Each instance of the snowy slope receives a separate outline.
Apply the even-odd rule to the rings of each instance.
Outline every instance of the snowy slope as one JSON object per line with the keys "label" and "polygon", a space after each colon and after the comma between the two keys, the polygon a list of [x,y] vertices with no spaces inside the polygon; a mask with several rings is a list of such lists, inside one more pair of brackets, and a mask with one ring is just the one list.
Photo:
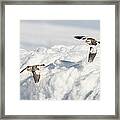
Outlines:
{"label": "snowy slope", "polygon": [[27,71],[24,71],[24,72],[20,74],[20,95],[21,99],[26,100],[78,100],[99,100],[100,96],[100,49],[98,46],[98,52],[93,62],[89,63],[87,62],[88,58],[89,46],[85,44],[80,44],[82,45],[74,46],[68,46],[60,45],[54,46],[48,49],[46,48],[40,47],[33,51],[29,51],[22,49],[20,51],[20,59],[21,63],[20,64],[20,68],[21,70],[25,68],[28,65],[45,64],[46,66],[41,69],[41,75],[40,82],[36,84],[35,84],[31,73]]}

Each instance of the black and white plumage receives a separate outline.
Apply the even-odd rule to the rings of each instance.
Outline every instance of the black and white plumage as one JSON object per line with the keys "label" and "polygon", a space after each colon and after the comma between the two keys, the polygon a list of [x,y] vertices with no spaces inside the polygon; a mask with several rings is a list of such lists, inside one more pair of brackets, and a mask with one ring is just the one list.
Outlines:
{"label": "black and white plumage", "polygon": [[26,70],[32,72],[32,73],[34,80],[35,83],[38,83],[40,78],[40,66],[46,66],[43,64],[39,65],[28,66],[21,71],[19,72],[21,73]]}
{"label": "black and white plumage", "polygon": [[95,38],[83,36],[75,36],[73,37],[80,40],[84,40],[85,42],[86,43],[91,46],[90,47],[88,58],[88,62],[93,62],[94,59],[97,53],[97,48],[96,47],[99,43],[100,45],[100,41],[97,41]]}
{"label": "black and white plumage", "polygon": [[97,41],[95,38],[83,36],[75,36],[73,37],[80,40],[84,40],[87,44],[91,45],[95,45],[100,44],[100,41]]}

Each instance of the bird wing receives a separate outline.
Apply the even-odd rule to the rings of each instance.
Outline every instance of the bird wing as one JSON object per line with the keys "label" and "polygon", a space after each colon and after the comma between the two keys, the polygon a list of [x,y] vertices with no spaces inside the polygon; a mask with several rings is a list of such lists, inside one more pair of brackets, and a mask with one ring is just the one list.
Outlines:
{"label": "bird wing", "polygon": [[27,69],[27,67],[22,70],[19,72],[21,73],[25,70]]}
{"label": "bird wing", "polygon": [[26,70],[31,71],[31,67],[33,66],[28,66],[19,72],[21,73],[25,70],[28,69]]}
{"label": "bird wing", "polygon": [[83,40],[87,37],[83,36],[74,36],[74,38],[78,39],[81,40],[79,39]]}
{"label": "bird wing", "polygon": [[19,72],[21,73],[25,70],[27,69],[28,71],[32,71],[32,67],[35,66],[36,66],[36,69],[39,70],[37,67],[40,66],[45,66],[45,64],[40,64],[42,65],[38,65],[28,66]]}

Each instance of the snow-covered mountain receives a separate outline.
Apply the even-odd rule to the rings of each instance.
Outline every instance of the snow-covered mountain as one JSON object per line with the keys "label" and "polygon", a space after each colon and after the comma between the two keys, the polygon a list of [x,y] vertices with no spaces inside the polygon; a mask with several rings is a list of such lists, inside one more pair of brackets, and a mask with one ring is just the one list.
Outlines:
{"label": "snow-covered mountain", "polygon": [[34,83],[34,81],[33,77],[31,73],[27,71],[22,72],[20,75],[20,98],[23,100],[99,100],[100,98],[100,47],[98,47],[98,51],[96,56],[93,62],[88,64],[88,60],[89,46],[85,44],[81,44],[76,46],[75,45],[71,46],[57,45],[52,47],[48,49],[43,47],[38,48],[32,51],[23,49],[20,49],[20,70],[24,69],[24,68],[29,65],[46,64],[44,65],[46,66],[41,68],[41,77],[39,83]]}

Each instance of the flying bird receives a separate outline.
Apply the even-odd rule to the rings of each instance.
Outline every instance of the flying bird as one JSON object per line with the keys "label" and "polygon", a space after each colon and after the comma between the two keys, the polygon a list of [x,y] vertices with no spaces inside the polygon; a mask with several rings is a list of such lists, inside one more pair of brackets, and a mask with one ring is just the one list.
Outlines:
{"label": "flying bird", "polygon": [[92,45],[97,45],[99,43],[100,45],[100,41],[97,41],[95,38],[83,36],[75,36],[73,37],[80,40],[84,40],[87,44]]}
{"label": "flying bird", "polygon": [[97,53],[97,47],[96,47],[99,43],[100,45],[100,41],[98,41],[94,38],[85,36],[75,36],[73,37],[80,40],[84,40],[86,44],[87,43],[90,47],[88,58],[88,62],[93,62],[94,59]]}
{"label": "flying bird", "polygon": [[40,64],[42,65],[38,65],[28,66],[21,71],[19,72],[21,73],[26,70],[32,72],[33,78],[35,83],[38,83],[40,78],[40,66],[45,66],[45,64]]}

